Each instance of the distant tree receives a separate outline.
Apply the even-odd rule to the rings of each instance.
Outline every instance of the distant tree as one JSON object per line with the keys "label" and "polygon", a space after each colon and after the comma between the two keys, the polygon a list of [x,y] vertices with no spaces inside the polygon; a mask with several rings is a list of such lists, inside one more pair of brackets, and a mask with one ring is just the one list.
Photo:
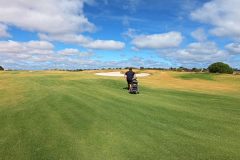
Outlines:
{"label": "distant tree", "polygon": [[223,73],[232,74],[233,72],[233,70],[229,65],[222,62],[218,62],[211,64],[208,68],[209,72],[212,73]]}
{"label": "distant tree", "polygon": [[202,72],[208,72],[210,71],[206,68],[202,68],[201,71]]}
{"label": "distant tree", "polygon": [[130,68],[135,69],[139,69],[135,67],[126,67],[123,69],[129,69]]}
{"label": "distant tree", "polygon": [[176,71],[178,69],[171,67],[170,66],[169,70],[174,71]]}
{"label": "distant tree", "polygon": [[0,67],[0,71],[3,71],[4,69],[1,65]]}
{"label": "distant tree", "polygon": [[179,72],[180,72],[184,71],[184,67],[180,67],[175,70]]}
{"label": "distant tree", "polygon": [[236,68],[234,68],[232,69],[236,72],[239,72],[240,70],[240,69]]}
{"label": "distant tree", "polygon": [[144,70],[144,67],[140,67],[140,70]]}
{"label": "distant tree", "polygon": [[194,72],[200,72],[202,70],[197,68],[194,67],[194,69],[193,67],[191,71]]}

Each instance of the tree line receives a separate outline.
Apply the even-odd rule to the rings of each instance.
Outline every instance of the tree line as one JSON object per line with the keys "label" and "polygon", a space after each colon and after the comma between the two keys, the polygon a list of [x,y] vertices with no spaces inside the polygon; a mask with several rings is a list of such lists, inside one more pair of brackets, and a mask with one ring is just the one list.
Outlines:
{"label": "tree line", "polygon": [[0,71],[3,71],[4,69],[1,65],[0,67]]}
{"label": "tree line", "polygon": [[[229,65],[222,62],[217,62],[212,64],[207,68],[199,68],[193,67],[195,68],[179,67],[175,68],[173,67],[167,68],[149,67],[127,67],[123,68],[119,67],[113,68],[107,67],[109,68],[93,69],[53,69],[51,70],[66,71],[77,72],[87,70],[119,70],[133,68],[131,69],[149,70],[161,70],[170,71],[187,72],[203,72],[218,73],[222,73],[233,74],[234,71],[239,72],[240,72],[240,70],[239,69],[235,69],[229,66]],[[0,67],[0,71],[3,71],[4,69],[1,65]]]}

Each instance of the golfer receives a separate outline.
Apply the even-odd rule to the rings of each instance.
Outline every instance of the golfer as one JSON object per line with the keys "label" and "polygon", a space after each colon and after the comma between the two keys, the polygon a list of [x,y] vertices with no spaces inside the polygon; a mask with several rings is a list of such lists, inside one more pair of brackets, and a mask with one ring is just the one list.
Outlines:
{"label": "golfer", "polygon": [[129,68],[129,71],[126,72],[124,76],[126,78],[128,85],[128,91],[130,88],[130,86],[134,77],[135,77],[135,72],[132,71],[132,68]]}

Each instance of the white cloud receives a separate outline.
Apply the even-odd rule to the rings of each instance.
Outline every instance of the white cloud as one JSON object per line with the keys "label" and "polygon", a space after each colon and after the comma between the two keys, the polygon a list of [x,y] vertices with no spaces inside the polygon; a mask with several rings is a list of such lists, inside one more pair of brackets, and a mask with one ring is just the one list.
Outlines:
{"label": "white cloud", "polygon": [[165,48],[178,47],[182,41],[183,38],[181,33],[177,32],[170,32],[161,34],[145,35],[141,35],[136,37],[132,40],[132,44],[137,48],[142,49],[160,49]]}
{"label": "white cloud", "polygon": [[33,41],[25,42],[7,41],[0,41],[0,54],[7,55],[25,54],[29,55],[32,54],[49,54],[53,53],[53,49],[54,47],[51,43],[44,41]]}
{"label": "white cloud", "polygon": [[83,65],[87,68],[86,66],[90,67],[91,64],[94,68],[95,60],[90,59],[94,54],[91,52],[82,52],[77,49],[72,48],[68,48],[63,50],[55,51],[54,46],[50,43],[46,41],[32,41],[26,42],[6,41],[0,41],[0,63],[8,68],[17,69],[36,69],[59,68],[84,68]]}
{"label": "white cloud", "polygon": [[119,50],[124,49],[125,45],[123,42],[111,40],[93,40],[92,38],[81,35],[69,34],[61,34],[55,35],[39,34],[40,39],[44,40],[53,41],[59,41],[67,43],[72,43],[77,44],[90,49],[107,50]]}
{"label": "white cloud", "polygon": [[46,33],[54,33],[52,34],[61,33],[77,33],[87,31],[93,31],[95,27],[92,23],[91,24],[88,20],[84,15],[83,10],[84,0],[50,0],[32,1],[14,0],[8,1],[4,0],[0,0],[0,22],[8,25],[12,25],[21,28],[25,30]]}
{"label": "white cloud", "polygon": [[84,45],[86,48],[95,49],[110,50],[119,50],[124,49],[125,45],[123,42],[116,41],[112,40],[95,40],[91,41],[91,42]]}
{"label": "white cloud", "polygon": [[92,5],[96,4],[96,0],[52,0],[32,1],[14,0],[10,1],[0,0],[0,24],[2,23],[5,25],[0,25],[0,37],[9,36],[6,31],[7,26],[15,26],[23,29],[29,31],[37,32],[40,39],[47,41],[58,41],[66,43],[71,43],[81,45],[81,46],[93,49],[116,50],[123,49],[125,45],[123,42],[116,41],[112,40],[95,40],[89,37],[84,36],[80,33],[87,31],[91,32],[94,31],[95,27],[84,15],[83,11],[83,7],[84,3]]}
{"label": "white cloud", "polygon": [[198,29],[194,31],[191,33],[192,37],[199,41],[206,41],[207,39],[207,35],[205,33],[204,29],[200,28],[198,28]]}
{"label": "white cloud", "polygon": [[59,54],[64,55],[75,55],[80,53],[78,49],[67,48],[67,49],[62,50],[58,52]]}
{"label": "white cloud", "polygon": [[238,0],[213,0],[211,1],[206,3],[200,8],[196,10],[191,13],[191,17],[195,20],[213,25],[215,27],[210,32],[218,36],[227,36],[236,38],[240,38],[240,9],[239,11],[240,1]]}
{"label": "white cloud", "polygon": [[196,55],[200,55],[204,56],[205,55],[209,55],[214,54],[218,52],[218,46],[217,48],[216,43],[212,42],[198,42],[196,43],[192,43],[188,45],[187,50],[189,52],[192,54]]}
{"label": "white cloud", "polygon": [[223,50],[219,50],[215,42],[197,42],[196,43],[192,43],[188,45],[185,49],[168,50],[164,50],[159,53],[163,55],[168,57],[166,58],[173,62],[174,61],[178,63],[188,67],[190,66],[194,67],[199,66],[205,66],[217,61],[227,61],[229,57],[229,53]]}
{"label": "white cloud", "polygon": [[61,55],[70,56],[68,55],[72,56],[70,55],[75,55],[83,57],[88,57],[93,55],[93,53],[89,52],[81,52],[77,49],[70,48],[66,48],[66,49],[56,52]]}
{"label": "white cloud", "polygon": [[90,52],[82,52],[77,49],[73,48],[67,48],[63,50],[55,51],[54,50],[54,46],[50,42],[44,41],[32,41],[26,42],[6,41],[0,41],[0,55],[4,55],[3,56],[12,58],[16,57],[23,58],[28,58],[36,56],[48,58],[54,56],[70,56],[75,55],[80,57],[84,57],[91,56],[94,54]]}
{"label": "white cloud", "polygon": [[103,63],[103,62],[99,64],[101,67],[101,68],[103,67],[107,68],[110,67],[117,68],[122,67],[120,68],[127,67],[170,67],[168,63],[169,62],[161,61],[161,59],[155,58],[155,59],[139,57],[138,56],[134,56],[123,60],[115,61],[108,61],[108,63]]}
{"label": "white cloud", "polygon": [[0,23],[0,38],[3,37],[3,38],[7,37],[11,37],[11,36],[7,31],[8,27],[5,25]]}
{"label": "white cloud", "polygon": [[230,53],[235,54],[240,54],[240,43],[229,43],[231,44],[227,44],[225,47]]}
{"label": "white cloud", "polygon": [[78,44],[80,45],[90,43],[88,42],[92,41],[92,39],[88,37],[86,37],[80,34],[79,35],[75,34],[50,34],[52,35],[44,34],[38,34],[40,39],[42,40],[53,41],[58,41],[66,43],[71,43]]}
{"label": "white cloud", "polygon": [[28,41],[30,42],[25,42],[21,44],[25,46],[24,47],[32,49],[36,49],[47,50],[52,50],[54,48],[53,44],[49,43],[51,42],[43,41]]}

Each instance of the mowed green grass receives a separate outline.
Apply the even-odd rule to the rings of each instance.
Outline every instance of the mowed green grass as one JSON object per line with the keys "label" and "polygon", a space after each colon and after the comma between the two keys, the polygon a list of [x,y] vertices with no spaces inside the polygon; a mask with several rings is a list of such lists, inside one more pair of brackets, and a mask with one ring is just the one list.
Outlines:
{"label": "mowed green grass", "polygon": [[61,159],[92,160],[170,160],[240,160],[240,98],[236,94],[207,94],[169,89],[164,89],[145,86],[140,84],[140,95],[130,95],[123,89],[126,85],[122,79],[97,77],[89,73],[76,73],[58,72],[54,73],[36,72],[32,73],[20,72],[15,73],[7,72],[1,72],[0,78],[0,160],[57,160]]}

